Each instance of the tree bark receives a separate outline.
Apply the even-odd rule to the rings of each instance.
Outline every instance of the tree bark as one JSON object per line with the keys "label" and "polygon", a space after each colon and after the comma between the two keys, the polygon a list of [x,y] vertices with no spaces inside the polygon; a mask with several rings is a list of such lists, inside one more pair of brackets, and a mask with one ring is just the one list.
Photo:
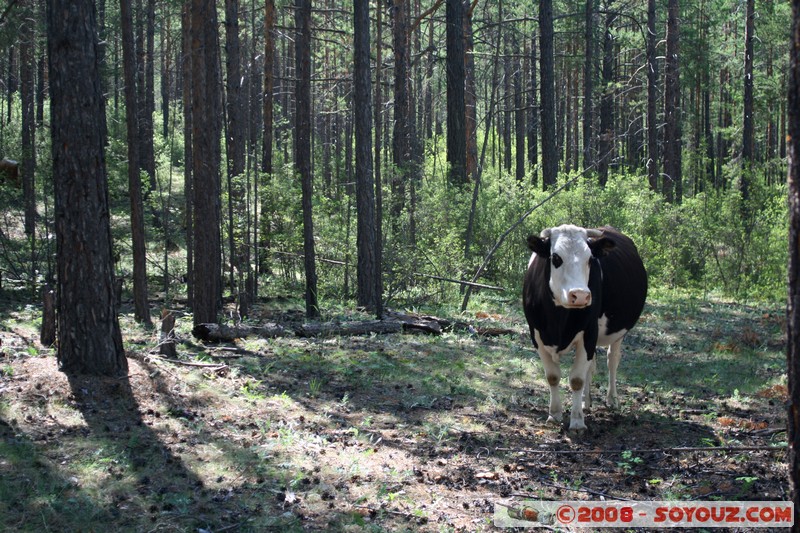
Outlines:
{"label": "tree bark", "polygon": [[375,315],[381,319],[383,312],[383,278],[382,274],[383,256],[383,188],[381,163],[383,122],[382,117],[382,90],[381,86],[382,78],[382,16],[383,10],[379,2],[376,10],[375,79],[375,99],[374,112],[375,122],[374,169],[375,194],[376,239],[375,258],[375,267],[378,274],[375,279],[376,306]]}
{"label": "tree bark", "polygon": [[355,122],[355,167],[357,223],[357,303],[373,312],[377,309],[376,276],[381,275],[376,269],[375,251],[376,247],[375,205],[372,157],[372,116],[372,100],[370,59],[369,0],[354,0],[353,7],[354,50],[354,100],[358,104],[354,106]]}
{"label": "tree bark", "polygon": [[[35,83],[34,79],[35,61],[34,57],[35,41],[33,6],[31,0],[25,0],[21,4],[23,20],[20,30],[20,86],[22,113],[21,121],[22,161],[21,176],[22,180],[24,203],[24,231],[30,242],[32,259],[35,257],[35,227],[36,211],[35,178],[36,159],[35,155]],[[35,274],[31,274],[31,281],[35,280]]]}
{"label": "tree bark", "polygon": [[191,9],[192,96],[192,124],[193,232],[195,253],[193,267],[193,319],[195,324],[216,322],[221,305],[221,249],[220,226],[221,217],[220,198],[220,136],[222,128],[221,117],[221,81],[219,73],[218,38],[216,3],[212,0],[192,0]]}
{"label": "tree bark", "polygon": [[43,289],[42,294],[42,301],[43,305],[42,312],[42,320],[40,334],[40,342],[43,346],[48,347],[52,346],[56,341],[56,304],[57,306],[55,292],[50,285],[46,285]]}
{"label": "tree bark", "polygon": [[465,0],[464,31],[465,75],[465,105],[466,119],[465,123],[466,133],[466,179],[470,181],[476,179],[478,172],[477,123],[477,96],[475,80],[475,70],[474,47],[472,16],[474,4],[470,5],[469,0]]}
{"label": "tree bark", "polygon": [[595,40],[594,36],[595,0],[586,0],[585,9],[585,31],[584,84],[583,121],[583,168],[587,169],[594,164],[593,144],[593,119],[594,115],[593,104],[594,82],[595,75],[594,56]]}
{"label": "tree bark", "polygon": [[[520,59],[515,59],[513,80],[514,88],[514,107],[515,129],[515,176],[518,183],[522,184],[524,180],[526,169],[525,161],[526,157],[525,146],[526,135],[525,120],[524,97],[525,92],[522,73],[522,65]],[[512,41],[515,50],[519,50],[519,45],[515,36]]]}
{"label": "tree bark", "polygon": [[229,172],[231,176],[238,176],[244,173],[245,165],[245,135],[246,129],[243,120],[243,112],[241,82],[242,78],[241,69],[241,52],[239,33],[239,0],[225,0],[225,51],[227,76],[226,80],[227,94],[227,139],[229,166]]}
{"label": "tree bark", "polygon": [[393,139],[393,161],[397,170],[392,173],[392,189],[391,210],[392,220],[395,232],[399,229],[400,219],[403,210],[406,206],[406,185],[412,180],[412,158],[411,135],[410,72],[407,0],[393,0],[392,8],[393,18],[394,74],[394,108]]}
{"label": "tree bark", "polygon": [[94,0],[51,0],[47,5],[47,15],[51,109],[51,125],[57,257],[58,353],[59,367],[63,372],[112,376],[126,375],[128,366],[123,347],[121,332],[114,303],[112,245],[102,122],[103,107],[98,56],[98,36]]}
{"label": "tree bark", "polygon": [[657,110],[658,94],[658,73],[656,59],[656,45],[658,40],[656,33],[656,0],[647,0],[647,35],[646,46],[647,68],[647,135],[648,153],[647,170],[650,189],[654,191],[658,191],[659,167],[658,140]]}
{"label": "tree bark", "polygon": [[177,355],[176,344],[176,338],[174,330],[176,319],[175,314],[165,309],[162,312],[161,330],[159,340],[159,353],[169,357],[174,357]]}
{"label": "tree bark", "polygon": [[509,33],[504,33],[503,44],[504,55],[503,60],[503,104],[501,108],[503,111],[499,118],[502,118],[502,131],[503,167],[509,175],[512,169],[512,125],[514,94],[512,83],[513,76],[512,67],[512,48]]}
{"label": "tree bark", "polygon": [[598,158],[598,180],[601,187],[607,184],[609,165],[613,157],[615,139],[613,105],[614,101],[614,73],[613,38],[611,32],[611,28],[616,16],[611,8],[612,1],[610,0],[606,3],[606,14],[604,27],[602,69],[602,92],[600,108],[600,128]]}
{"label": "tree bark", "polygon": [[753,65],[755,18],[754,0],[746,0],[745,49],[743,109],[744,113],[742,131],[743,138],[742,143],[742,170],[739,181],[739,190],[744,203],[749,199],[751,173],[754,156],[754,125],[753,121],[754,103]]}
{"label": "tree bark", "polygon": [[145,79],[143,107],[143,121],[140,125],[142,129],[142,142],[143,150],[141,154],[141,163],[144,169],[148,173],[151,190],[156,190],[154,135],[155,89],[154,74],[155,52],[155,0],[147,0],[146,17]]}
{"label": "tree bark", "polygon": [[306,316],[310,318],[318,317],[320,313],[318,303],[312,201],[313,191],[311,157],[311,0],[295,0],[295,28],[296,32],[295,49],[296,73],[295,150],[295,164],[301,180],[302,190],[303,234],[304,244],[306,288],[305,292]]}
{"label": "tree bark", "polygon": [[192,170],[193,166],[192,139],[193,120],[192,115],[192,79],[191,68],[192,64],[191,39],[191,0],[185,0],[182,8],[181,19],[181,65],[183,120],[184,148],[184,194],[185,198],[184,211],[184,218],[186,249],[186,274],[187,296],[189,308],[193,307],[194,290],[193,278],[194,274],[194,240],[193,187]]}
{"label": "tree bark", "polygon": [[160,34],[161,57],[160,61],[161,83],[160,83],[162,126],[162,135],[165,139],[169,138],[170,132],[170,116],[173,79],[172,71],[173,49],[172,30],[173,17],[169,16],[162,20],[165,26]]}
{"label": "tree bark", "polygon": [[666,37],[665,87],[664,92],[664,159],[663,166],[664,172],[662,188],[665,199],[669,202],[680,203],[682,194],[682,135],[679,66],[679,18],[680,14],[679,5],[679,0],[669,0]]}
{"label": "tree bark", "polygon": [[540,48],[541,122],[542,164],[542,185],[545,190],[556,185],[558,169],[558,158],[556,140],[556,123],[554,53],[553,7],[552,0],[539,0]]}
{"label": "tree bark", "polygon": [[128,162],[128,176],[133,252],[133,290],[135,313],[135,319],[142,324],[150,325],[151,321],[149,310],[146,271],[146,249],[143,206],[140,173],[139,135],[141,131],[137,120],[139,116],[136,94],[135,57],[134,51],[133,20],[129,0],[120,0],[122,38],[125,104],[126,111]]}
{"label": "tree bark", "polygon": [[264,31],[264,90],[263,113],[263,134],[262,171],[270,177],[273,171],[273,130],[274,94],[274,66],[275,52],[273,31],[275,24],[275,9],[274,0],[265,0]]}
{"label": "tree bark", "polygon": [[466,140],[467,136],[466,123],[465,81],[464,26],[464,6],[462,0],[446,0],[446,56],[447,114],[447,159],[450,165],[449,179],[451,184],[461,187],[467,183],[466,164]]}
{"label": "tree bark", "polygon": [[528,158],[532,173],[531,181],[532,185],[536,186],[539,161],[539,108],[537,80],[537,39],[535,33],[531,39],[531,89],[529,95],[529,103],[530,111],[528,123]]}
{"label": "tree bark", "polygon": [[800,0],[792,0],[792,25],[788,97],[786,146],[789,166],[788,176],[789,244],[787,325],[787,366],[789,397],[787,403],[788,449],[788,465],[791,493],[791,498],[794,504],[794,525],[800,524]]}

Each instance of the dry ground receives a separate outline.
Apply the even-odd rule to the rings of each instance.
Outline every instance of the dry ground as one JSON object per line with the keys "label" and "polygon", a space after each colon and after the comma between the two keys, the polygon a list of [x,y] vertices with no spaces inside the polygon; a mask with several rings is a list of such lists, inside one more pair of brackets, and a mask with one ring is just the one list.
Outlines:
{"label": "dry ground", "polygon": [[[403,335],[310,339],[242,339],[226,347],[195,344],[188,333],[190,316],[179,319],[179,362],[167,362],[150,353],[157,334],[140,329],[123,316],[130,368],[127,380],[69,377],[58,371],[53,352],[37,345],[36,310],[5,301],[0,330],[0,526],[7,531],[492,531],[493,505],[526,499],[788,500],[785,452],[773,448],[785,444],[783,332],[780,310],[682,299],[651,303],[624,347],[619,383],[621,409],[612,412],[599,401],[587,417],[588,433],[579,440],[570,439],[562,428],[545,426],[547,395],[541,369],[513,303],[501,314],[466,317],[474,322],[501,323],[519,333],[494,339],[453,332],[439,336]],[[265,302],[251,320],[297,320],[298,312]],[[605,397],[604,353],[594,385],[597,399]],[[729,451],[681,451],[673,448],[727,446]]]}

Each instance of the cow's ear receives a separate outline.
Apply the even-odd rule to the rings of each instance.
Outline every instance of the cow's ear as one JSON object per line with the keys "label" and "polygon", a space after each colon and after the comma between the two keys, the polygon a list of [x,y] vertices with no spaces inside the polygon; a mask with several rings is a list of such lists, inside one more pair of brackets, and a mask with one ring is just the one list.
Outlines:
{"label": "cow's ear", "polygon": [[607,237],[602,237],[598,238],[591,238],[587,241],[592,253],[596,257],[602,257],[606,255],[611,250],[615,247],[615,242]]}
{"label": "cow's ear", "polygon": [[532,235],[527,239],[529,249],[534,252],[539,256],[545,258],[550,257],[550,239]]}

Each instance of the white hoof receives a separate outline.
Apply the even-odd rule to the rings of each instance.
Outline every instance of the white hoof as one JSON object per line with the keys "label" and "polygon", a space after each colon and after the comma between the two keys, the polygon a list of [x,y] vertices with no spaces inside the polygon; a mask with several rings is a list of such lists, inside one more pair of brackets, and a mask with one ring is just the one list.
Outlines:
{"label": "white hoof", "polygon": [[562,414],[558,413],[556,414],[551,414],[549,415],[546,423],[549,425],[553,425],[557,426],[561,424]]}
{"label": "white hoof", "polygon": [[619,409],[619,401],[617,396],[613,396],[609,395],[608,397],[607,395],[607,404],[610,409],[615,410]]}
{"label": "white hoof", "polygon": [[569,430],[571,432],[577,432],[581,433],[586,431],[587,428],[583,420],[571,420]]}

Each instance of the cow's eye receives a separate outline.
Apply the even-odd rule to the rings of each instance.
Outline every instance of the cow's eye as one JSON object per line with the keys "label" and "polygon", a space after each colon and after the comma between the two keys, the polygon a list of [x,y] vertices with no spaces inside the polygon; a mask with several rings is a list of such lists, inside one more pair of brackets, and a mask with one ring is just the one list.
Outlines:
{"label": "cow's eye", "polygon": [[552,254],[552,263],[555,268],[559,268],[563,263],[563,259],[557,254]]}

